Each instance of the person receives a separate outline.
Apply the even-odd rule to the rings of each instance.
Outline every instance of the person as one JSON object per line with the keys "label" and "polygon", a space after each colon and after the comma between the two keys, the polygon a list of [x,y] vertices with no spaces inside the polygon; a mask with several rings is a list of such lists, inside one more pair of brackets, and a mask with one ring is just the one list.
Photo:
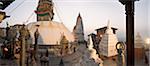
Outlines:
{"label": "person", "polygon": [[3,51],[4,51],[4,58],[8,58],[7,59],[9,58],[8,52],[8,48],[6,46]]}
{"label": "person", "polygon": [[0,46],[0,59],[2,56],[2,49],[1,51],[2,48]]}
{"label": "person", "polygon": [[[44,56],[42,53],[40,61],[41,62],[41,66],[45,66],[49,66],[49,62],[48,53],[48,49],[45,54]],[[47,64],[48,65],[46,65],[46,64]]]}
{"label": "person", "polygon": [[19,54],[21,50],[21,48],[17,47],[16,48],[16,53],[14,54]]}
{"label": "person", "polygon": [[145,63],[148,64],[149,60],[148,59],[149,51],[146,51],[145,54]]}

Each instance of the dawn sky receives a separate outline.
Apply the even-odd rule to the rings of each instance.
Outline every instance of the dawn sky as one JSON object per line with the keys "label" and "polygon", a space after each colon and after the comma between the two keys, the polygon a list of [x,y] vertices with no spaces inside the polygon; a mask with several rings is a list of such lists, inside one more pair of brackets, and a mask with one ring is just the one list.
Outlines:
{"label": "dawn sky", "polygon": [[[126,39],[125,38],[125,24],[126,26],[125,17],[125,12],[124,5],[123,5],[117,0],[53,0],[54,4],[54,13],[55,13],[53,22],[54,21],[61,22],[63,22],[70,31],[72,31],[73,28],[76,23],[76,19],[79,13],[81,14],[83,21],[85,33],[86,35],[93,32],[95,33],[95,29],[102,27],[107,25],[107,22],[109,19],[113,27],[118,28],[117,35],[120,40]],[[36,16],[34,12],[36,9],[38,1],[39,0],[17,0],[8,7],[3,11],[6,11],[7,15],[10,15],[11,17],[7,19],[4,20],[2,24],[0,24],[0,26],[5,26],[5,22],[9,22],[10,25],[18,24],[22,24],[23,23],[27,24],[31,22],[35,22],[36,20]],[[148,25],[150,25],[150,20],[148,20],[150,13],[149,14],[150,9],[148,9],[150,6],[150,1],[148,0],[140,0],[135,3],[135,29],[136,27],[135,34],[140,31],[140,33],[144,39],[150,37],[149,35],[148,37]]]}

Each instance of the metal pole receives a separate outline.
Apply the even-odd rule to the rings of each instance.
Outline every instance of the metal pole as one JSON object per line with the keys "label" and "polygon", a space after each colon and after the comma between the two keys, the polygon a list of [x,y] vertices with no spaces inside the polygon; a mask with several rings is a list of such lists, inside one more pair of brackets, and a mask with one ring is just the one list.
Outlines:
{"label": "metal pole", "polygon": [[25,39],[26,33],[25,26],[24,24],[20,32],[21,38],[21,55],[20,66],[26,66],[25,63],[26,58],[26,54],[25,43],[26,43]]}
{"label": "metal pole", "polygon": [[22,56],[21,59],[21,66],[25,66],[25,55],[26,57],[25,50],[25,38],[22,38],[21,45],[22,43],[21,48],[22,48],[21,55]]}
{"label": "metal pole", "polygon": [[37,43],[38,45],[38,39],[39,35],[38,28],[37,28],[35,33],[34,34],[35,39],[34,50],[34,57],[36,61],[37,59],[37,55],[38,47]]}
{"label": "metal pole", "polygon": [[125,5],[126,15],[126,37],[127,51],[127,66],[134,66],[134,1],[127,1]]}

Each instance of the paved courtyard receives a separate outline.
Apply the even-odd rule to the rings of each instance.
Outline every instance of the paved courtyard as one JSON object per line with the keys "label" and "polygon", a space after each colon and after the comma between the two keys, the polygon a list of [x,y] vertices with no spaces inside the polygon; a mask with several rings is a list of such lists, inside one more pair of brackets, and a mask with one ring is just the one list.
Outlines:
{"label": "paved courtyard", "polygon": [[2,59],[0,59],[0,66],[18,66],[15,60]]}
{"label": "paved courtyard", "polygon": [[[0,66],[18,66],[15,60],[12,60],[0,59]],[[106,60],[108,61],[104,61],[104,66],[110,66],[111,63],[111,66],[117,66],[115,62],[114,64],[114,61]],[[135,66],[148,66],[150,65],[143,63],[145,62],[135,62]]]}
{"label": "paved courtyard", "polygon": [[[16,60],[14,60],[8,59],[10,60],[6,59],[0,59],[0,66],[18,66],[16,62]],[[104,65],[102,66],[117,66],[117,63],[115,61],[111,60],[104,60]],[[139,61],[141,62],[135,62],[135,66],[150,66],[150,65],[144,63],[146,62],[143,61]],[[40,63],[36,64],[39,66],[40,66]],[[48,64],[51,66],[51,63]]]}

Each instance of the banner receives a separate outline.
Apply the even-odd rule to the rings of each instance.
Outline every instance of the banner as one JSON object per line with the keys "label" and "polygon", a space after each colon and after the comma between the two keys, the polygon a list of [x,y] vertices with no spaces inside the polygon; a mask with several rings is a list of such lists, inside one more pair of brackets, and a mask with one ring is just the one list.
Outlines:
{"label": "banner", "polygon": [[36,16],[42,16],[49,15],[49,11],[48,10],[46,11],[36,11],[34,12],[38,15]]}
{"label": "banner", "polygon": [[37,16],[44,16],[49,15],[49,13],[46,13],[42,14],[37,14]]}

